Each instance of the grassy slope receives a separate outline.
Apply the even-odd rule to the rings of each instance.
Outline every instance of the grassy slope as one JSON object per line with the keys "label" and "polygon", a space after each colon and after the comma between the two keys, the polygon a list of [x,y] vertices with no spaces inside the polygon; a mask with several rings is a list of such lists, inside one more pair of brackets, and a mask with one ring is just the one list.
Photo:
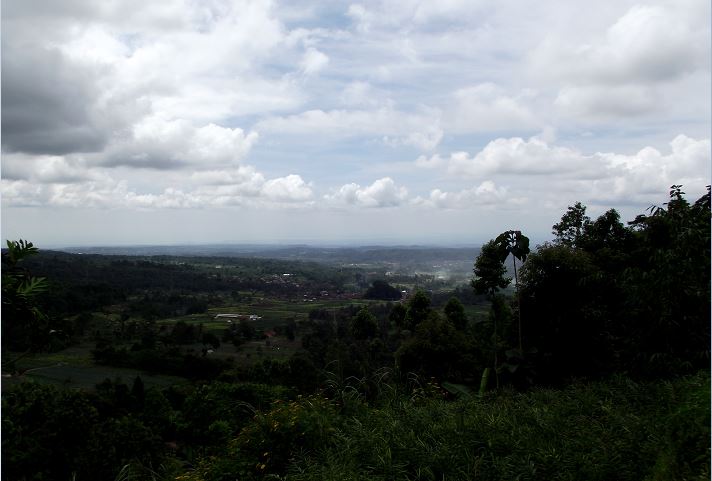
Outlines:
{"label": "grassy slope", "polygon": [[505,392],[483,399],[470,398],[452,402],[432,397],[399,393],[383,394],[379,405],[371,408],[351,396],[347,402],[324,401],[322,397],[298,400],[288,406],[278,405],[269,413],[259,415],[234,442],[227,457],[208,461],[182,479],[201,480],[226,479],[228,474],[243,479],[259,479],[269,473],[285,476],[277,479],[304,480],[465,480],[469,479],[594,480],[632,480],[709,479],[710,404],[709,373],[671,382],[636,383],[624,378],[589,384],[576,384],[562,390],[540,389],[524,394]]}

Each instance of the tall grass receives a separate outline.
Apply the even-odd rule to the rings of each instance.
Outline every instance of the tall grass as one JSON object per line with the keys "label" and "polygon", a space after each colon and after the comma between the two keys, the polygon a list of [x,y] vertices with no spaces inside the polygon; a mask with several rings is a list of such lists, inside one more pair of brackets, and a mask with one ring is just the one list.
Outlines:
{"label": "tall grass", "polygon": [[[342,400],[315,398],[296,402],[288,408],[279,406],[254,422],[268,429],[249,429],[237,439],[246,442],[248,432],[255,436],[248,443],[288,451],[280,454],[280,469],[241,471],[240,479],[265,478],[305,481],[310,480],[619,480],[709,479],[710,442],[709,372],[679,380],[639,384],[621,376],[605,382],[575,384],[563,390],[540,389],[527,393],[508,391],[450,401],[442,399],[442,392],[427,386],[412,385],[411,390],[382,388],[378,399],[368,405],[349,388],[345,397],[349,409],[343,410]],[[199,475],[189,479],[225,479],[226,471],[214,470],[207,462]],[[249,459],[250,449],[232,450],[233,461],[260,467],[258,459]],[[287,427],[285,433],[273,428],[276,420],[285,420],[288,412],[298,429]],[[313,423],[315,439],[305,439]]]}

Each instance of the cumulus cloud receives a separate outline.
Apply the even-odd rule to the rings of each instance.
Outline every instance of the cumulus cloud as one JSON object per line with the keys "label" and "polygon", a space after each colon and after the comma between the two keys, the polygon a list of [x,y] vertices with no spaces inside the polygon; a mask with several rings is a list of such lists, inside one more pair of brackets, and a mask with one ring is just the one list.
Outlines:
{"label": "cumulus cloud", "polygon": [[32,155],[20,153],[5,153],[2,160],[2,178],[10,180],[26,180],[41,183],[73,183],[102,178],[102,173],[87,168],[81,156]]}
{"label": "cumulus cloud", "polygon": [[691,75],[709,71],[709,22],[700,22],[699,15],[709,16],[708,8],[701,8],[701,2],[689,2],[684,7],[670,3],[655,5],[635,5],[622,15],[601,34],[582,42],[568,42],[554,33],[540,44],[531,56],[533,68],[537,75],[562,84],[555,103],[562,115],[591,120],[610,119],[654,113],[668,107],[661,102],[663,88],[672,88]]}
{"label": "cumulus cloud", "polygon": [[400,205],[407,199],[408,193],[406,188],[397,186],[393,180],[389,177],[385,177],[375,181],[371,185],[363,187],[355,183],[345,184],[333,193],[325,196],[326,200],[336,205],[347,205],[369,207],[392,207]]}
{"label": "cumulus cloud", "polygon": [[479,177],[495,174],[526,175],[540,175],[563,174],[574,172],[580,175],[589,169],[590,159],[580,153],[567,147],[551,146],[536,136],[526,140],[519,137],[495,139],[487,144],[484,149],[472,156],[466,152],[453,152],[448,158],[444,158],[437,154],[430,157],[421,156],[415,162],[416,166],[422,168],[444,168],[451,175],[474,177]]}
{"label": "cumulus cloud", "polygon": [[181,187],[171,186],[157,192],[139,192],[125,180],[116,180],[107,174],[95,175],[90,178],[78,178],[66,179],[54,178],[50,181],[2,178],[2,203],[7,206],[82,207],[109,209],[125,207],[130,208],[157,209],[169,208],[178,209],[193,209],[241,205],[252,207],[295,207],[308,204],[313,198],[312,187],[296,174],[267,180],[251,167],[242,167],[232,170],[195,172],[191,178],[191,183]]}
{"label": "cumulus cloud", "polygon": [[[710,171],[710,139],[696,140],[683,135],[679,135],[670,142],[670,152],[666,154],[652,147],[645,147],[633,154],[622,154],[610,152],[586,154],[576,149],[550,144],[535,136],[527,140],[519,138],[499,138],[487,144],[485,148],[473,156],[465,152],[454,152],[447,159],[436,155],[429,158],[421,157],[415,161],[415,165],[422,168],[440,168],[452,175],[479,178],[486,176],[505,176],[514,180],[520,179],[524,190],[530,191],[539,190],[555,195],[559,191],[577,192],[599,202],[642,202],[652,195],[664,192],[672,184],[703,186],[709,183]],[[456,197],[438,192],[430,200],[434,203],[439,200],[443,203],[453,201]],[[546,182],[531,184],[531,176],[546,176]]]}
{"label": "cumulus cloud", "polygon": [[465,152],[458,152],[451,154],[448,165],[448,171],[457,175],[466,175],[474,177],[492,174],[540,175],[563,174],[575,172],[579,175],[583,174],[589,170],[590,165],[595,159],[588,158],[577,151],[566,147],[551,146],[539,138],[533,137],[527,140],[517,137],[512,138],[498,138],[488,143],[485,148],[472,157]]}
{"label": "cumulus cloud", "polygon": [[191,165],[208,167],[239,162],[249,151],[259,136],[254,131],[247,134],[241,129],[224,127],[213,124],[197,127],[185,120],[167,120],[158,116],[150,116],[135,124],[129,137],[118,141],[108,153],[103,162],[106,166],[127,165],[136,167],[169,168]]}
{"label": "cumulus cloud", "polygon": [[210,170],[194,172],[191,176],[191,180],[196,184],[201,185],[250,185],[261,186],[265,180],[263,175],[255,170],[253,166],[240,166],[234,169],[216,170]]}
{"label": "cumulus cloud", "polygon": [[520,199],[510,199],[507,197],[508,189],[504,187],[497,187],[493,181],[487,180],[477,186],[459,191],[455,192],[446,192],[439,189],[433,189],[428,197],[424,199],[420,197],[415,199],[414,204],[446,209],[462,209],[471,208],[477,206],[496,205],[500,205],[506,202],[516,202]]}
{"label": "cumulus cloud", "polygon": [[[82,152],[94,152],[99,163],[114,165],[135,162],[142,166],[166,167],[172,163],[186,163],[186,159],[163,155],[164,146],[173,142],[171,129],[176,136],[193,124],[198,131],[187,135],[193,138],[191,158],[212,158],[225,153],[209,152],[196,142],[232,142],[231,148],[238,151],[247,149],[254,138],[230,139],[216,128],[226,119],[292,107],[302,102],[298,87],[282,73],[272,73],[269,64],[277,58],[299,52],[302,48],[286,46],[286,30],[273,13],[271,3],[266,1],[201,4],[153,5],[135,4],[129,10],[114,4],[101,7],[70,3],[32,8],[8,7],[8,14],[3,14],[3,92],[2,127],[3,151],[58,155]],[[304,52],[305,65],[292,60],[286,68],[313,74],[324,66],[324,55],[312,48]],[[127,139],[127,133],[132,134],[133,145],[116,147]],[[233,135],[239,136],[242,129],[233,129]],[[43,36],[35,35],[41,27]]]}
{"label": "cumulus cloud", "polygon": [[589,44],[571,45],[559,45],[553,54],[564,62],[552,64],[555,69],[562,69],[563,73],[580,82],[601,82],[612,84],[646,81],[661,81],[671,79],[706,66],[704,45],[707,29],[689,20],[688,13],[672,4],[666,5],[635,5],[609,27],[602,37]]}
{"label": "cumulus cloud", "polygon": [[266,197],[271,200],[281,202],[295,202],[306,201],[312,198],[313,193],[309,185],[307,185],[299,175],[292,174],[285,177],[269,180],[264,184],[263,191]]}
{"label": "cumulus cloud", "polygon": [[97,181],[89,181],[70,183],[54,183],[44,184],[19,180],[10,180],[2,179],[2,201],[5,206],[35,206],[78,207],[103,208],[121,205],[127,191],[126,182],[115,182],[104,179]]}

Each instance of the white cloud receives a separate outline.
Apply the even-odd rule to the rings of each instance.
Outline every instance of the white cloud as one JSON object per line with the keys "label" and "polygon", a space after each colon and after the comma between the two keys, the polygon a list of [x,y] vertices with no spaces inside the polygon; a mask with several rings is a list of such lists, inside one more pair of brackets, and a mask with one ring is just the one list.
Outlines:
{"label": "white cloud", "polygon": [[474,177],[496,173],[501,174],[529,175],[562,174],[574,172],[581,174],[588,171],[591,160],[579,152],[569,148],[549,145],[538,137],[533,137],[528,140],[515,137],[513,138],[499,138],[488,143],[482,151],[471,157],[465,152],[458,152],[451,154],[448,167],[449,172],[456,175],[466,175]]}
{"label": "white cloud", "polygon": [[384,177],[373,182],[370,186],[362,187],[358,184],[352,183],[344,185],[335,192],[325,196],[326,200],[337,205],[341,204],[368,207],[392,207],[400,205],[407,199],[408,193],[406,188],[397,186],[393,180],[389,177]]}
{"label": "white cloud", "polygon": [[301,62],[301,68],[305,75],[312,75],[317,73],[324,69],[329,64],[329,57],[322,52],[310,46],[305,52]]}
{"label": "white cloud", "polygon": [[587,171],[589,160],[580,153],[566,147],[550,146],[538,137],[532,137],[528,141],[516,136],[511,138],[498,138],[488,143],[482,150],[472,157],[466,152],[455,152],[445,159],[437,154],[430,157],[421,156],[415,162],[416,167],[433,169],[438,168],[445,168],[449,174],[457,176],[480,177],[495,174],[526,175],[562,174],[573,172],[581,174]]}
{"label": "white cloud", "polygon": [[[534,136],[528,140],[518,138],[501,138],[488,143],[484,149],[473,156],[465,152],[455,152],[447,160],[436,155],[430,158],[422,157],[415,161],[415,166],[446,168],[451,175],[479,178],[486,176],[506,176],[512,180],[520,179],[522,189],[529,192],[539,191],[555,197],[560,191],[578,192],[582,199],[588,198],[601,202],[643,202],[651,196],[665,191],[671,184],[682,184],[694,189],[708,184],[710,176],[710,139],[696,140],[683,135],[679,135],[670,142],[671,150],[667,155],[652,147],[646,147],[633,154],[603,153],[585,154],[578,150],[567,147],[552,145]],[[452,195],[444,196],[439,193],[432,200],[448,201],[453,199]],[[546,182],[532,183],[532,175],[546,176]]]}
{"label": "white cloud", "polygon": [[402,145],[407,145],[412,146],[422,151],[430,151],[437,147],[440,143],[444,135],[444,131],[436,125],[431,126],[425,126],[423,131],[413,132],[401,137],[392,138],[387,136],[383,139],[385,144],[395,147]]}
{"label": "white cloud", "polygon": [[368,82],[360,81],[353,81],[346,85],[343,89],[338,98],[338,102],[342,105],[353,108],[372,108],[376,107],[392,106],[393,102],[385,93]]}
{"label": "white cloud", "polygon": [[195,172],[191,175],[191,179],[195,184],[202,185],[253,185],[257,187],[261,186],[265,180],[263,175],[250,166],[240,166],[236,168],[227,170],[212,170]]}
{"label": "white cloud", "polygon": [[261,132],[295,135],[318,135],[323,139],[330,137],[334,139],[352,138],[362,136],[380,138],[389,146],[410,145],[423,150],[430,150],[436,147],[443,137],[443,131],[440,127],[439,113],[431,110],[415,114],[410,114],[396,110],[391,107],[384,107],[373,110],[311,110],[285,117],[274,117],[263,120],[256,125],[256,129]]}
{"label": "white cloud", "polygon": [[703,2],[690,1],[684,6],[673,3],[667,3],[632,6],[603,32],[582,41],[572,42],[556,33],[549,35],[534,51],[531,57],[532,69],[536,76],[546,79],[547,83],[560,85],[555,104],[562,119],[574,117],[588,122],[613,121],[620,118],[658,115],[674,106],[667,92],[676,92],[676,103],[686,96],[680,94],[682,84],[691,76],[701,74],[709,77],[709,22],[703,22],[697,17],[705,12],[709,18],[709,7],[702,6]]}
{"label": "white cloud", "polygon": [[86,207],[109,209],[125,207],[151,209],[174,208],[203,208],[242,205],[253,207],[291,207],[307,204],[314,198],[310,184],[305,183],[299,175],[292,175],[266,180],[264,176],[247,165],[231,170],[195,172],[191,177],[192,185],[166,187],[156,192],[139,192],[125,180],[115,180],[106,173],[91,179],[72,179],[69,183],[60,179],[50,182],[2,179],[2,201],[5,206]]}
{"label": "white cloud", "polygon": [[208,168],[221,165],[237,163],[247,155],[259,135],[253,131],[246,135],[242,129],[223,127],[213,124],[196,127],[186,120],[168,120],[154,115],[143,119],[134,125],[129,138],[117,141],[115,145],[109,147],[107,154],[103,161],[107,165],[125,165],[137,167],[162,168],[172,168],[190,165]]}
{"label": "white cloud", "polygon": [[415,164],[418,168],[429,169],[436,169],[441,168],[447,165],[447,159],[442,158],[439,154],[435,154],[429,157],[422,155],[416,159]]}
{"label": "white cloud", "polygon": [[346,14],[354,21],[356,25],[358,30],[365,33],[369,32],[371,25],[374,20],[373,14],[366,9],[367,8],[360,4],[353,4],[348,7]]}
{"label": "white cloud", "polygon": [[519,199],[507,199],[508,189],[504,187],[497,187],[493,181],[487,180],[477,186],[456,192],[445,192],[439,189],[433,189],[427,199],[418,198],[413,202],[417,205],[421,205],[446,209],[470,209],[476,206],[491,205],[501,205],[507,202],[518,201]]}
{"label": "white cloud", "polygon": [[594,119],[614,119],[622,117],[638,116],[651,113],[662,108],[660,97],[654,88],[631,85],[613,86],[597,85],[564,87],[553,103],[565,114]]}
{"label": "white cloud", "polygon": [[704,69],[708,64],[707,53],[709,26],[691,19],[690,11],[671,3],[667,5],[634,5],[600,36],[590,39],[590,43],[572,44],[552,35],[539,46],[533,57],[537,69],[580,83],[616,85],[620,84],[657,82],[669,80],[699,69]]}
{"label": "white cloud", "polygon": [[2,200],[4,205],[15,206],[42,206],[75,207],[106,208],[120,205],[122,198],[127,194],[126,182],[114,182],[105,178],[98,181],[88,181],[65,184],[55,183],[44,184],[28,182],[24,180],[10,181],[2,179]]}
{"label": "white cloud", "polygon": [[29,155],[21,153],[4,153],[2,160],[2,178],[10,180],[29,180],[39,183],[72,183],[101,178],[101,173],[87,168],[81,156],[73,156]]}
{"label": "white cloud", "polygon": [[4,178],[1,180],[2,194],[2,199],[3,205],[16,206],[41,206],[47,204],[47,197],[44,193],[45,187],[41,184],[32,183],[25,180],[9,180]]}
{"label": "white cloud", "polygon": [[526,105],[527,98],[532,96],[533,92],[523,92],[517,96],[507,95],[503,88],[492,83],[484,83],[457,90],[453,95],[453,105],[447,113],[447,127],[452,131],[461,133],[472,132],[487,132],[509,130],[529,129],[537,127],[539,123],[534,115]]}
{"label": "white cloud", "polygon": [[301,202],[306,201],[312,198],[313,193],[309,185],[305,183],[299,175],[292,174],[285,177],[270,180],[265,183],[263,188],[263,192],[268,199],[279,202]]}
{"label": "white cloud", "polygon": [[410,29],[419,27],[424,28],[440,27],[453,24],[459,25],[471,21],[481,13],[483,2],[474,2],[470,0],[442,0],[435,2],[428,0],[406,0],[395,3],[386,1],[366,2],[362,4],[351,4],[346,11],[346,15],[351,18],[359,32],[368,33],[379,29],[396,28]]}

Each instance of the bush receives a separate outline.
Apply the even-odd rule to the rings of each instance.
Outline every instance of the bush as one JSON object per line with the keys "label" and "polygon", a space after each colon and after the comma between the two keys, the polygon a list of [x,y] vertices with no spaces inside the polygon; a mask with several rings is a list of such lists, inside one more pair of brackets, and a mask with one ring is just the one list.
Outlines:
{"label": "bush", "polygon": [[257,415],[232,444],[228,458],[206,461],[189,479],[255,479],[267,474],[287,475],[290,480],[348,479],[391,480],[419,479],[486,480],[517,479],[570,480],[708,479],[710,462],[709,439],[710,412],[709,397],[709,372],[704,372],[692,377],[671,382],[637,383],[625,377],[589,384],[579,383],[562,390],[539,389],[526,393],[504,391],[481,398],[466,397],[450,403],[440,397],[400,392],[376,407],[349,411],[349,416],[338,416],[334,404],[318,396],[277,404],[267,413]]}

